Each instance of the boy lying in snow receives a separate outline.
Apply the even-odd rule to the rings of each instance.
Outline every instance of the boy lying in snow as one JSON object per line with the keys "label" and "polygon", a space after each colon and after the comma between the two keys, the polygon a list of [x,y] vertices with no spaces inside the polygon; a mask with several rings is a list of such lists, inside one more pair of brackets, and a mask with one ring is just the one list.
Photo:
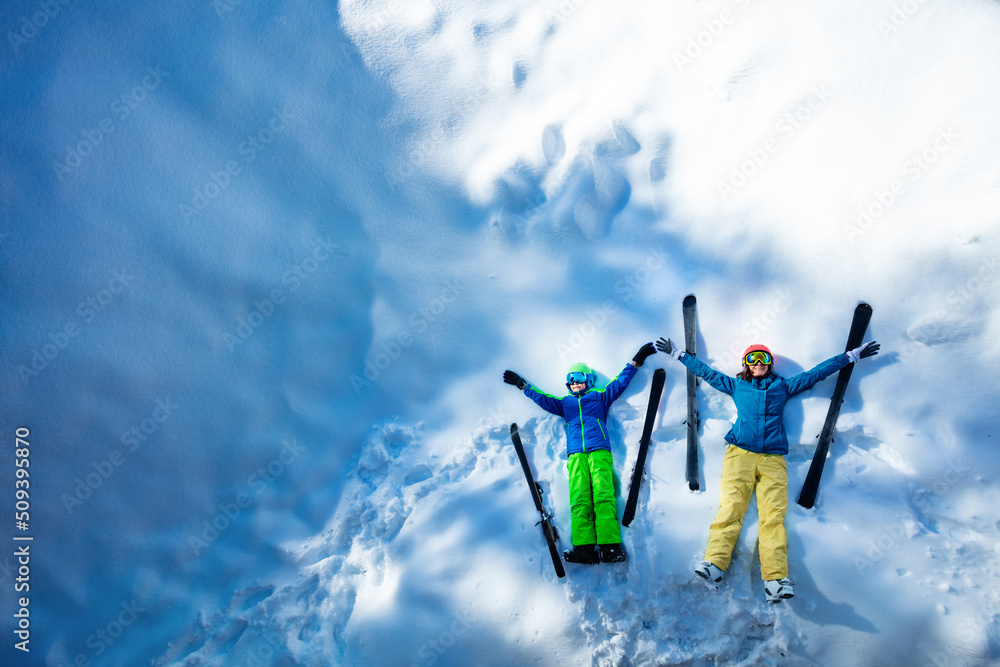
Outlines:
{"label": "boy lying in snow", "polygon": [[602,389],[594,389],[595,373],[586,365],[578,362],[569,368],[565,382],[570,394],[560,398],[541,392],[511,370],[504,371],[503,381],[520,389],[543,409],[564,419],[566,427],[573,549],[563,554],[568,562],[591,564],[602,562],[623,562],[626,557],[621,542],[613,480],[613,461],[605,423],[612,404],[625,390],[644,360],[656,351],[652,343],[646,343],[618,375]]}

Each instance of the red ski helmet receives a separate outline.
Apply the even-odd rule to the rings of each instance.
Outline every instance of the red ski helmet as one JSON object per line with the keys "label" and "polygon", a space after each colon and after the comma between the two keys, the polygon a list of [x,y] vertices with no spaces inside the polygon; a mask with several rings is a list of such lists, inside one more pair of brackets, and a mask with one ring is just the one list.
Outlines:
{"label": "red ski helmet", "polygon": [[744,352],[740,360],[745,360],[748,354],[755,351],[762,351],[767,353],[770,357],[773,363],[774,355],[767,347],[761,344],[755,344],[749,346]]}

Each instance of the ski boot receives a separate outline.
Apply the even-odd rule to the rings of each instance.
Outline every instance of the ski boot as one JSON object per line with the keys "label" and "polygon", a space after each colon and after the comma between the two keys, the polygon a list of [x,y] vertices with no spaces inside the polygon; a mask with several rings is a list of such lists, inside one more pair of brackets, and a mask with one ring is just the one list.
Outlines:
{"label": "ski boot", "polygon": [[765,590],[767,602],[774,604],[779,603],[783,600],[794,597],[793,584],[787,577],[779,580],[773,580],[765,581]]}
{"label": "ski boot", "polygon": [[599,545],[600,562],[604,563],[618,563],[626,561],[626,553],[619,542],[616,544],[609,544]]}
{"label": "ski boot", "polygon": [[706,580],[709,585],[714,587],[721,581],[724,575],[724,571],[709,561],[701,561],[695,568],[695,574],[700,577]]}
{"label": "ski boot", "polygon": [[575,545],[571,551],[564,551],[563,556],[566,562],[585,564],[598,564],[600,560],[597,545],[591,544],[587,545]]}

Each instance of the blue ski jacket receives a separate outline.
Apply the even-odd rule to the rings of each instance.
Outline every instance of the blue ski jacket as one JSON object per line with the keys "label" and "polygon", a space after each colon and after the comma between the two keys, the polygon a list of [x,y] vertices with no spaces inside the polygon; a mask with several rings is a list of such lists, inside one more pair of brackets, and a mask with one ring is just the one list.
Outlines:
{"label": "blue ski jacket", "polygon": [[610,442],[607,434],[606,421],[611,405],[625,391],[638,369],[631,364],[627,364],[623,371],[604,387],[600,389],[590,389],[578,394],[570,394],[560,398],[544,393],[528,383],[523,392],[543,409],[550,413],[564,418],[567,441],[567,455],[598,450],[610,450]]}
{"label": "blue ski jacket", "polygon": [[850,364],[846,354],[840,354],[825,361],[813,368],[788,378],[777,376],[773,372],[766,377],[749,381],[719,373],[693,355],[682,353],[680,360],[694,374],[706,380],[710,385],[732,397],[737,409],[736,421],[726,437],[726,441],[751,452],[770,454],[787,454],[789,445],[783,421],[783,409],[789,398],[811,388],[820,381]]}

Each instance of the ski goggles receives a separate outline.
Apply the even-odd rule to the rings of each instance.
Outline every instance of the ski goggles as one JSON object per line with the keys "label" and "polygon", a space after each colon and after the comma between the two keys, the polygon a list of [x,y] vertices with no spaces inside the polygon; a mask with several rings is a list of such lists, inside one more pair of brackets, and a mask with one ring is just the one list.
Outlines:
{"label": "ski goggles", "polygon": [[567,384],[579,383],[580,384],[587,384],[587,374],[583,372],[579,371],[571,372],[567,375]]}
{"label": "ski goggles", "polygon": [[760,350],[756,350],[749,353],[744,357],[743,362],[745,365],[750,366],[757,364],[771,365],[773,360],[771,355],[768,352]]}

